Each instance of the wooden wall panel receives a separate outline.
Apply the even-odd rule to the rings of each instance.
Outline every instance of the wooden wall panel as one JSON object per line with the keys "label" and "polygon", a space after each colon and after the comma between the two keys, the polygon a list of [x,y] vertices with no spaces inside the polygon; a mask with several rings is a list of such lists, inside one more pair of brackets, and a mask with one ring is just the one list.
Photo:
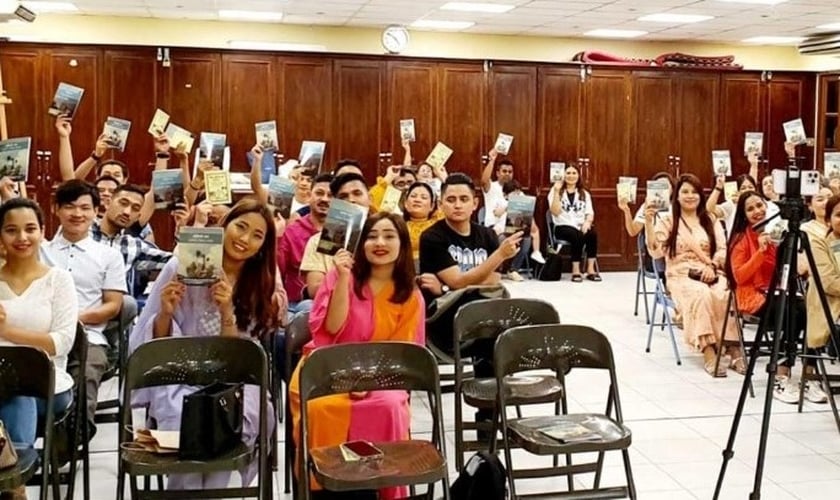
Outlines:
{"label": "wooden wall panel", "polygon": [[434,63],[397,62],[387,62],[387,78],[382,127],[383,148],[392,154],[391,160],[396,163],[401,162],[404,152],[401,146],[401,139],[399,135],[399,123],[401,119],[414,118],[416,140],[411,146],[414,165],[425,160],[437,140],[436,120],[437,110],[437,69]]}
{"label": "wooden wall panel", "polygon": [[[330,145],[334,159],[351,158],[361,162],[364,173],[369,182],[375,182],[378,171],[379,153],[386,149],[380,142],[382,136],[381,131],[382,99],[384,66],[382,62],[366,60],[355,61],[351,60],[336,61],[333,68],[335,93],[334,116],[335,125]],[[393,158],[393,163],[400,163],[402,158]]]}
{"label": "wooden wall panel", "polygon": [[162,69],[163,91],[163,109],[170,114],[172,122],[190,131],[196,136],[195,149],[199,147],[198,141],[200,132],[222,132],[221,107],[221,58],[219,53],[186,51],[182,52],[172,48],[171,67]]}
{"label": "wooden wall panel", "polygon": [[582,156],[590,160],[590,172],[584,172],[584,178],[590,188],[603,188],[614,189],[616,179],[624,169],[629,159],[630,129],[628,125],[631,121],[630,101],[632,89],[630,75],[627,71],[598,70],[589,76],[585,86],[585,100],[584,111],[585,131],[582,141]]}
{"label": "wooden wall panel", "polygon": [[[814,106],[815,80],[796,76],[774,75],[766,84],[767,94],[767,117],[765,137],[765,146],[768,156],[770,169],[784,167],[787,163],[787,155],[784,149],[785,136],[782,123],[798,118],[802,118],[805,125],[805,130],[808,137],[814,137],[816,133],[814,129]],[[813,162],[813,148],[801,146],[797,148],[797,155],[806,157],[802,166],[809,169]],[[766,171],[761,173],[766,176]]]}
{"label": "wooden wall panel", "polygon": [[437,139],[448,145],[454,152],[446,165],[449,172],[463,172],[476,179],[480,178],[481,170],[483,165],[482,158],[492,145],[484,143],[484,128],[486,121],[486,75],[481,64],[463,64],[447,63],[440,66],[440,93],[438,101],[439,108],[437,128]]}
{"label": "wooden wall panel", "polygon": [[640,186],[657,171],[668,170],[671,162],[669,158],[677,155],[674,138],[675,120],[675,93],[674,76],[668,73],[656,72],[635,72],[633,76],[633,113],[630,162],[620,173],[638,177]]}
{"label": "wooden wall panel", "polygon": [[[758,73],[745,73],[743,74],[724,74],[721,78],[721,91],[719,120],[720,126],[720,149],[729,149],[731,153],[733,174],[737,175],[748,172],[749,167],[748,163],[743,154],[745,132],[764,131],[762,82]],[[767,138],[765,134],[764,154],[767,154]]]}
{"label": "wooden wall panel", "polygon": [[[676,76],[676,150],[680,158],[680,172],[693,172],[700,176],[705,185],[712,185],[711,151],[718,148],[719,138],[718,113],[720,85],[719,76],[713,73],[707,74],[691,74],[681,73]],[[731,151],[733,160],[743,148]]]}
{"label": "wooden wall panel", "polygon": [[532,168],[535,159],[536,119],[537,71],[533,66],[519,65],[494,65],[489,77],[490,109],[485,141],[489,148],[494,144],[498,133],[506,133],[515,136],[508,158],[515,166],[515,178],[530,191],[534,191],[539,185],[541,170]]}
{"label": "wooden wall panel", "polygon": [[332,60],[327,58],[305,57],[284,57],[279,60],[278,89],[278,125],[282,152],[286,159],[298,158],[302,140],[327,141],[324,163],[324,170],[331,170],[337,157],[330,142],[331,137],[332,104]]}
{"label": "wooden wall panel", "polygon": [[227,133],[227,142],[231,149],[231,171],[245,171],[249,169],[246,157],[247,152],[254,146],[256,140],[254,125],[258,122],[278,119],[276,112],[275,57],[268,55],[253,55],[223,54],[222,59],[222,76],[223,80],[221,108],[221,131]]}
{"label": "wooden wall panel", "polygon": [[580,148],[582,135],[583,86],[579,70],[542,67],[538,71],[537,112],[537,161],[531,166],[533,183],[543,186],[549,186],[549,163],[553,161],[571,162],[576,160],[581,154]]}

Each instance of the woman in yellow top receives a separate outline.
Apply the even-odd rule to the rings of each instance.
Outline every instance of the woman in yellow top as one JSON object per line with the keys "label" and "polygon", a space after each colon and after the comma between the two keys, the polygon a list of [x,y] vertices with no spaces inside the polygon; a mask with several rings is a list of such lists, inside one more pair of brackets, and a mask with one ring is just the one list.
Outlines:
{"label": "woman in yellow top", "polygon": [[421,234],[435,223],[443,218],[443,214],[437,209],[436,200],[432,186],[424,182],[415,182],[408,188],[405,199],[403,213],[409,233],[412,251],[412,255],[415,262],[419,260],[419,244]]}

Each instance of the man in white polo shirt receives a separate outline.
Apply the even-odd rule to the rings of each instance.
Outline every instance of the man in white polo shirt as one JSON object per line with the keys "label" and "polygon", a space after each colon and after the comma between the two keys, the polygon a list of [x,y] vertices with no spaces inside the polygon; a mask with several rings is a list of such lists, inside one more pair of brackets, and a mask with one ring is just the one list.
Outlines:
{"label": "man in white polo shirt", "polygon": [[87,416],[92,433],[95,433],[94,417],[101,378],[108,368],[108,342],[103,332],[107,322],[119,314],[126,289],[126,271],[122,256],[118,250],[94,241],[90,235],[90,228],[99,204],[99,194],[92,184],[79,180],[72,180],[59,185],[55,194],[57,213],[63,231],[44,246],[46,259],[51,265],[70,271],[75,283],[79,306],[79,320],[84,326],[89,342],[85,375],[87,391]]}

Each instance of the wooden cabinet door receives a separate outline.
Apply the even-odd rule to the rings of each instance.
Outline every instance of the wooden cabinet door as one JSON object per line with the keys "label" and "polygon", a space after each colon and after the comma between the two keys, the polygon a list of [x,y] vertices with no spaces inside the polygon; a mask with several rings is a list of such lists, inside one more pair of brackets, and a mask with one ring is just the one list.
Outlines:
{"label": "wooden cabinet door", "polygon": [[676,86],[674,82],[677,77],[669,72],[633,72],[633,112],[630,162],[619,170],[618,174],[638,177],[640,187],[656,172],[670,169],[674,163],[674,157],[678,155],[675,140],[675,122]]}
{"label": "wooden cabinet door", "polygon": [[743,154],[745,132],[765,132],[763,155],[767,155],[768,147],[768,142],[763,115],[763,85],[759,73],[740,73],[721,75],[721,92],[719,112],[720,134],[718,145],[715,149],[728,149],[731,155],[733,175],[737,176],[748,172],[749,165]]}
{"label": "wooden cabinet door", "polygon": [[188,130],[195,136],[194,152],[199,146],[199,136],[201,132],[226,132],[222,130],[221,109],[221,58],[219,53],[191,51],[172,49],[171,58],[171,67],[162,69],[163,89],[162,87],[163,108],[170,116],[172,122]]}
{"label": "wooden cabinet door", "polygon": [[104,115],[130,120],[131,126],[125,152],[111,151],[114,157],[128,165],[130,182],[147,185],[151,183],[151,172],[148,167],[148,163],[154,160],[154,149],[153,138],[147,131],[159,101],[159,88],[158,81],[160,64],[157,60],[154,49],[141,48],[132,50],[106,50],[104,54],[103,96],[102,107]]}
{"label": "wooden cabinet door", "polygon": [[[681,173],[693,173],[699,176],[704,185],[712,186],[711,151],[717,148],[719,133],[718,128],[720,81],[718,74],[694,73],[681,73],[676,75],[675,107],[676,111],[676,149]],[[739,156],[741,149],[730,151],[733,159]]]}
{"label": "wooden cabinet door", "polygon": [[[384,64],[374,60],[336,60],[333,69],[335,94],[334,101],[334,114],[335,126],[333,131],[331,145],[334,159],[352,158],[360,162],[368,182],[375,181],[380,154],[386,152],[386,148],[381,143],[381,125]],[[389,163],[401,163],[401,158],[391,158]]]}
{"label": "wooden cabinet door", "polygon": [[537,151],[534,174],[532,174],[533,182],[543,186],[549,186],[549,163],[556,161],[569,162],[577,160],[581,153],[583,106],[583,85],[580,71],[571,69],[540,67],[538,71],[536,145]]}
{"label": "wooden cabinet door", "polygon": [[331,171],[337,155],[332,151],[335,145],[331,143],[332,97],[332,59],[326,58],[283,57],[279,60],[277,81],[278,113],[278,131],[280,135],[281,153],[288,159],[298,158],[302,140],[327,141],[323,171]]}
{"label": "wooden cabinet door", "polygon": [[[802,117],[804,123],[807,137],[815,137],[814,122],[815,80],[814,75],[784,74],[776,73],[771,75],[766,84],[766,110],[765,149],[768,156],[770,169],[784,167],[788,162],[786,153],[784,149],[785,136],[782,123]],[[813,164],[813,147],[801,146],[797,148],[797,155],[806,157],[801,166],[807,169],[811,168]],[[766,176],[766,171],[761,173]]]}
{"label": "wooden cabinet door", "polygon": [[513,136],[514,140],[507,158],[513,162],[515,169],[515,177],[527,190],[536,192],[540,184],[542,170],[537,165],[534,169],[536,130],[537,73],[534,65],[494,65],[489,76],[489,110],[486,143],[491,148],[496,140],[498,133],[505,133]]}
{"label": "wooden cabinet door", "polygon": [[249,171],[246,154],[256,144],[255,123],[263,121],[277,120],[275,73],[276,58],[266,55],[247,55],[231,53],[222,55],[222,78],[223,82],[221,108],[221,132],[227,133],[227,142],[231,150],[231,171]]}
{"label": "wooden cabinet door", "polygon": [[437,114],[437,138],[452,149],[453,153],[447,164],[447,169],[450,173],[463,172],[477,181],[480,177],[483,164],[482,158],[493,144],[484,144],[484,129],[486,122],[486,76],[482,64],[468,64],[444,63],[440,65],[439,82],[440,91],[438,101],[439,110]]}
{"label": "wooden cabinet door", "polygon": [[582,156],[589,159],[589,171],[583,174],[588,187],[592,189],[604,188],[614,190],[616,178],[625,170],[629,157],[631,112],[630,107],[631,83],[630,74],[625,71],[603,70],[597,69],[587,79],[584,86],[584,128]]}
{"label": "wooden cabinet door", "polygon": [[401,145],[399,125],[401,119],[414,119],[416,141],[411,144],[412,161],[414,165],[424,161],[437,141],[436,119],[437,107],[437,66],[432,63],[393,61],[387,63],[387,68],[382,125],[383,148],[391,153],[391,162],[402,163],[404,152]]}

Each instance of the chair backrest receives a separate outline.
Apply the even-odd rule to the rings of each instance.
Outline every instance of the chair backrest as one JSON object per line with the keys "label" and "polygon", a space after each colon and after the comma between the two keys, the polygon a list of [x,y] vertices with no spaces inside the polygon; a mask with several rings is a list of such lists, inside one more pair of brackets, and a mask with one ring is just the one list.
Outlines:
{"label": "chair backrest", "polygon": [[485,224],[485,220],[486,208],[487,207],[483,206],[477,210],[477,223],[482,226],[486,225]]}
{"label": "chair backrest", "polygon": [[406,342],[363,342],[342,344],[318,348],[304,361],[300,373],[300,387],[301,401],[336,394],[377,390],[416,390],[434,393],[440,389],[438,366],[434,356],[423,346]]}
{"label": "chair backrest", "polygon": [[37,348],[25,346],[0,346],[0,402],[16,396],[29,396],[51,401],[54,393],[54,367],[52,362],[45,352]]}
{"label": "chair backrest", "polygon": [[294,358],[300,355],[304,345],[311,340],[311,332],[309,328],[309,312],[297,314],[286,329],[285,336],[285,357],[286,381],[290,380],[291,374],[294,370]]}
{"label": "chair backrest", "polygon": [[84,384],[85,376],[85,368],[87,360],[88,343],[87,334],[82,323],[80,321],[77,325],[74,343],[68,356],[67,371],[72,377],[77,388]]}
{"label": "chair backrest", "polygon": [[[555,245],[554,225],[552,216],[550,208],[548,208],[545,215],[546,225],[548,236],[548,240],[550,244],[552,249],[554,249]],[[551,203],[549,199],[549,207]]]}
{"label": "chair backrest", "polygon": [[550,303],[536,299],[509,298],[489,299],[472,301],[460,307],[454,316],[454,334],[455,348],[459,349],[460,343],[478,339],[495,338],[509,328],[526,325],[555,324],[560,322],[558,312]]}

